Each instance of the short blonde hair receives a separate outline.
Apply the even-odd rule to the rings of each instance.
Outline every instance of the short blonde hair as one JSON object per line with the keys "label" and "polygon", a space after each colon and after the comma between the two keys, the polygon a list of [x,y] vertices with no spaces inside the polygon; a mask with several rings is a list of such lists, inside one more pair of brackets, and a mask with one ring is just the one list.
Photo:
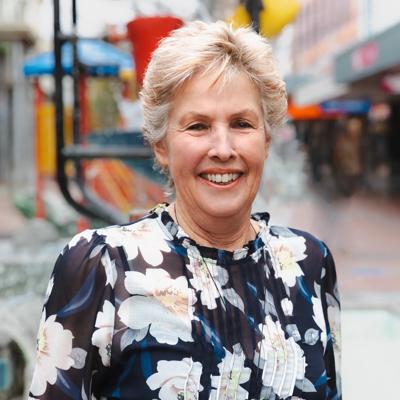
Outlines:
{"label": "short blonde hair", "polygon": [[172,32],[171,35],[161,41],[158,47],[153,53],[145,74],[142,88],[140,95],[142,101],[144,116],[143,135],[149,144],[153,145],[161,140],[165,136],[168,125],[168,117],[174,95],[181,86],[197,73],[205,74],[215,72],[225,83],[229,81],[236,71],[245,73],[254,83],[260,92],[266,135],[272,129],[282,124],[286,116],[287,104],[285,85],[281,76],[277,69],[270,44],[250,28],[242,28],[236,29],[224,22],[207,23],[196,21]]}

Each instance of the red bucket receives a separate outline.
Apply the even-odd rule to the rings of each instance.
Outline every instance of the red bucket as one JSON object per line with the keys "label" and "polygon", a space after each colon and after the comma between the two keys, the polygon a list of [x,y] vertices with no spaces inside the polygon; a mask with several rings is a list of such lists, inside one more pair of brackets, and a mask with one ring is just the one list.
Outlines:
{"label": "red bucket", "polygon": [[137,81],[140,86],[143,82],[144,74],[153,51],[156,49],[160,40],[168,35],[173,30],[179,28],[183,25],[183,21],[178,18],[170,16],[165,16],[161,17],[140,17],[133,20],[127,24],[128,36],[133,48],[133,57],[135,62]]}

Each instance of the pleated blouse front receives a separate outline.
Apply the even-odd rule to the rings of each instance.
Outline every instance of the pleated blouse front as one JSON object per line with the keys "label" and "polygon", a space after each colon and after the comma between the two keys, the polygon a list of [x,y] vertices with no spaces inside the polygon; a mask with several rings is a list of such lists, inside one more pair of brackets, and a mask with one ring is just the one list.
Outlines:
{"label": "pleated blouse front", "polygon": [[31,388],[31,399],[124,399],[135,400],[158,399],[162,400],[207,399],[341,399],[339,367],[340,353],[339,301],[334,263],[327,247],[308,233],[281,227],[269,227],[267,213],[253,215],[260,225],[260,232],[255,239],[242,248],[232,252],[197,245],[173,220],[164,205],[160,205],[139,221],[126,225],[86,231],[74,237],[57,260],[48,288],[38,338],[37,362]]}

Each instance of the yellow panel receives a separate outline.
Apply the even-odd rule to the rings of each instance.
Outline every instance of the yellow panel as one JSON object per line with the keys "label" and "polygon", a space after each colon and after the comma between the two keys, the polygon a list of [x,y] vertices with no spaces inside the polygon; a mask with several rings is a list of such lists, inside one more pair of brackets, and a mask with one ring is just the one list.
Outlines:
{"label": "yellow panel", "polygon": [[[285,26],[294,20],[300,9],[300,4],[298,0],[263,0],[264,9],[260,12],[260,32],[263,36],[271,38],[280,33]],[[237,27],[250,25],[251,21],[250,17],[245,8],[244,5],[239,5],[235,10],[232,16],[227,20],[233,23],[233,25]]]}
{"label": "yellow panel", "polygon": [[40,175],[50,176],[54,176],[55,170],[55,140],[54,111],[54,105],[51,103],[42,103],[37,110],[37,165]]}

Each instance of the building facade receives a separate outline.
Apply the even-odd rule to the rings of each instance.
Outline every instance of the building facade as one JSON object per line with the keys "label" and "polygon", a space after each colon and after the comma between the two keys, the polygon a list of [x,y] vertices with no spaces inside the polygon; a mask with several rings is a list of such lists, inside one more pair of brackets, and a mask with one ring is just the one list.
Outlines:
{"label": "building facade", "polygon": [[393,0],[354,0],[331,2],[327,0],[304,0],[301,14],[295,22],[292,47],[293,67],[293,77],[301,77],[301,84],[289,89],[292,105],[314,107],[321,111],[312,117],[297,122],[300,133],[307,145],[314,179],[323,181],[326,174],[346,195],[359,187],[386,193],[400,190],[399,180],[400,172],[399,160],[400,114],[399,98],[400,90],[400,58],[394,49],[399,41],[400,27],[400,4]]}

